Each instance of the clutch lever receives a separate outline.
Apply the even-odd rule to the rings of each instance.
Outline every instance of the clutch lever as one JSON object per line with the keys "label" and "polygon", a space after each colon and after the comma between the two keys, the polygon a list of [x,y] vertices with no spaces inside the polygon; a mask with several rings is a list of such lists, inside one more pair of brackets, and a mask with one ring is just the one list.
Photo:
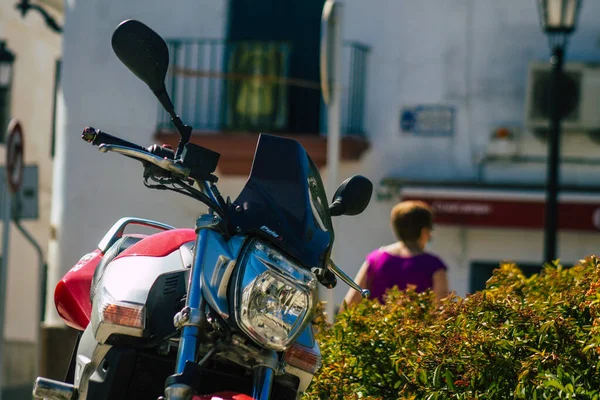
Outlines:
{"label": "clutch lever", "polygon": [[124,146],[107,144],[101,144],[99,147],[99,151],[105,153],[110,151],[153,164],[179,177],[186,179],[189,175],[191,171],[190,168],[186,168],[170,159],[166,158],[162,158],[145,151]]}
{"label": "clutch lever", "polygon": [[349,286],[359,292],[364,299],[370,296],[370,290],[362,288],[356,283],[342,270],[330,259],[328,262],[327,268]]}

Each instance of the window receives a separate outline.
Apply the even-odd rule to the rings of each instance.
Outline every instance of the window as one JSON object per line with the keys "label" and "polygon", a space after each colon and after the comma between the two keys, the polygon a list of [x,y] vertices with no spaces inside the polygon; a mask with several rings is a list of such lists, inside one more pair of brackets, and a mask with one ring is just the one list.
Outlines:
{"label": "window", "polygon": [[[469,291],[472,293],[485,289],[487,280],[492,276],[493,270],[500,266],[500,261],[496,262],[485,261],[481,262],[475,261],[471,263],[470,270],[470,278]],[[516,264],[522,271],[526,277],[528,277],[534,274],[539,273],[542,269],[542,264],[522,263],[516,262]]]}

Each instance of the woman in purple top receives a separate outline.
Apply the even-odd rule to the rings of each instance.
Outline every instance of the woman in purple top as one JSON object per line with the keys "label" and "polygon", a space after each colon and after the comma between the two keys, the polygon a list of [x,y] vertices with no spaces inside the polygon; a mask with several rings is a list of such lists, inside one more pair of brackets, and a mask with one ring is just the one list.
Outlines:
{"label": "woman in purple top", "polygon": [[[433,214],[431,209],[426,203],[419,201],[404,201],[395,206],[391,213],[391,223],[393,231],[398,239],[396,243],[375,250],[369,254],[359,271],[355,280],[360,286],[371,291],[371,299],[381,299],[385,291],[395,286],[404,291],[408,285],[415,285],[417,293],[432,289],[438,299],[448,296],[448,287],[446,271],[448,267],[436,256],[424,251],[426,244],[430,241],[433,224]],[[344,300],[347,307],[360,301],[362,296],[356,291],[350,288]],[[340,311],[344,308],[343,304]]]}

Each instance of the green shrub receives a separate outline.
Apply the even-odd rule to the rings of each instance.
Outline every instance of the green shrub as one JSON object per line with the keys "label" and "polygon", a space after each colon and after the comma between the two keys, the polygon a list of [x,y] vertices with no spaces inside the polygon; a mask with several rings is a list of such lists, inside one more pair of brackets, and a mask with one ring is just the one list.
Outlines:
{"label": "green shrub", "polygon": [[586,399],[600,399],[600,258],[592,256],[565,270],[559,265],[547,265],[540,274],[526,278],[515,264],[503,264],[494,273],[485,290],[462,298],[452,296],[436,304],[432,292],[418,294],[411,289],[405,292],[390,290],[383,304],[366,300],[339,315],[334,325],[316,323],[324,363],[303,399]]}

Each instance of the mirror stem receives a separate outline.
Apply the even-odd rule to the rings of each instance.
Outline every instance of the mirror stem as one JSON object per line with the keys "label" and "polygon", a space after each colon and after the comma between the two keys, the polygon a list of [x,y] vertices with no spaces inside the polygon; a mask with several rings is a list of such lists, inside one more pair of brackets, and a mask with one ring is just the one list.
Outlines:
{"label": "mirror stem", "polygon": [[344,211],[344,205],[339,200],[335,200],[329,207],[330,215],[333,216],[339,216],[343,215]]}
{"label": "mirror stem", "polygon": [[184,147],[189,141],[191,136],[192,127],[184,124],[180,118],[175,112],[174,107],[168,94],[165,87],[160,89],[153,92],[165,110],[169,113],[172,122],[176,128],[179,133],[181,137],[177,150],[175,154],[175,159],[178,159],[180,157]]}
{"label": "mirror stem", "polygon": [[191,135],[192,127],[184,124],[178,115],[172,114],[171,119],[173,123],[177,129],[181,137],[175,156],[175,159],[177,159],[181,156],[184,146],[189,142]]}
{"label": "mirror stem", "polygon": [[370,296],[370,290],[362,288],[356,283],[342,270],[330,259],[328,262],[327,268],[335,275],[341,279],[345,283],[349,286],[357,291],[361,294],[362,298],[366,298]]}

